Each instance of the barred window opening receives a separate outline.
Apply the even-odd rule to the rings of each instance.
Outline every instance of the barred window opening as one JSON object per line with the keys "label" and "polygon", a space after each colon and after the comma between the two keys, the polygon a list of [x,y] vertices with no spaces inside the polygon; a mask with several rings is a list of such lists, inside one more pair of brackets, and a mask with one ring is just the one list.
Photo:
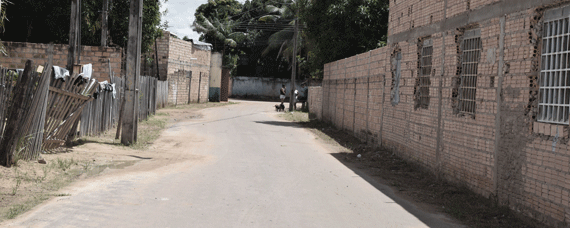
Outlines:
{"label": "barred window opening", "polygon": [[462,71],[460,79],[459,96],[459,109],[460,113],[469,114],[475,114],[476,110],[476,91],[477,83],[478,65],[481,55],[482,42],[480,37],[473,37],[469,38],[465,38],[463,41],[462,46],[463,53],[462,54]]}
{"label": "barred window opening", "polygon": [[429,88],[431,84],[431,79],[430,79],[432,68],[432,62],[433,48],[431,40],[425,40],[421,52],[420,64],[419,83],[419,91],[418,95],[419,103],[420,108],[427,109],[429,105]]}
{"label": "barred window opening", "polygon": [[541,70],[539,82],[540,89],[539,92],[539,114],[536,120],[543,122],[561,124],[569,124],[570,90],[570,72],[569,45],[568,45],[570,33],[569,32],[569,18],[562,18],[554,20],[548,21],[543,24],[542,51]]}

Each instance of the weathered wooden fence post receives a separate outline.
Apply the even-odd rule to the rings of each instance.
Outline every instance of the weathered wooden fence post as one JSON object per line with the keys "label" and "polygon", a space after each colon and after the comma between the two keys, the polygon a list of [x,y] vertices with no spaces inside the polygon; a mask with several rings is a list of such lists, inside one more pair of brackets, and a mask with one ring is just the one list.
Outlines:
{"label": "weathered wooden fence post", "polygon": [[2,140],[0,144],[0,165],[3,165],[7,167],[11,167],[13,156],[13,152],[17,144],[19,136],[18,132],[20,119],[21,119],[25,110],[23,109],[25,96],[26,94],[28,82],[30,81],[33,69],[33,61],[29,60],[25,63],[25,68],[23,74],[18,77],[18,79],[15,90],[16,92],[10,106],[11,108],[8,118],[7,125],[4,134],[5,137]]}

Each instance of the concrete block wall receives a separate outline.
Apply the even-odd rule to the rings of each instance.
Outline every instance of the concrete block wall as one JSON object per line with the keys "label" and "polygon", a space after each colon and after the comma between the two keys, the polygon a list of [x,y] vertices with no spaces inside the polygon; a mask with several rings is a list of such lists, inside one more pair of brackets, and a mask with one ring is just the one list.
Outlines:
{"label": "concrete block wall", "polygon": [[[116,76],[121,76],[121,63],[122,49],[110,47],[88,46],[82,46],[81,57],[81,64],[86,64],[91,63],[93,66],[93,73],[92,77],[100,81],[106,80],[110,81],[109,72],[109,59],[112,73]],[[0,65],[7,68],[18,69],[23,69],[27,60],[30,59],[34,61],[34,64],[43,65],[47,63],[48,57],[48,44],[13,42],[3,42],[6,49],[7,55],[0,55]],[[60,44],[54,44],[53,63],[55,66],[66,67],[67,63],[68,45]]]}
{"label": "concrete block wall", "polygon": [[[291,79],[271,78],[267,78],[238,76],[230,78],[231,86],[231,96],[256,96],[279,100],[279,92],[283,85],[287,86],[286,87],[286,93],[287,101],[290,96],[291,86]],[[295,85],[297,90],[301,90],[301,81],[297,80]]]}
{"label": "concrete block wall", "polygon": [[309,109],[310,117],[311,119],[315,118],[318,119],[322,119],[323,110],[322,112],[323,104],[322,105],[323,96],[323,90],[322,86],[310,86],[309,85],[308,90],[309,95],[307,100]]}
{"label": "concrete block wall", "polygon": [[163,36],[157,40],[159,63],[159,72],[161,80],[168,80],[169,90],[169,97],[168,102],[171,104],[186,104],[192,102],[208,102],[209,81],[211,60],[211,50],[201,50],[195,47],[192,42],[179,39],[172,36],[169,31],[164,31]]}
{"label": "concrete block wall", "polygon": [[[390,41],[388,46],[325,65],[325,75],[321,88],[310,88],[310,95],[321,96],[320,100],[314,97],[309,98],[311,114],[355,135],[363,141],[393,149],[401,157],[431,170],[446,179],[465,186],[486,197],[490,197],[518,212],[557,227],[567,227],[570,223],[570,151],[569,126],[537,122],[538,77],[540,66],[542,16],[546,9],[570,5],[570,1],[524,1],[517,5],[513,0],[440,0],[433,3],[445,5],[443,13],[448,20],[437,22],[441,27],[391,29],[403,25],[394,23],[393,18],[402,15],[404,5],[423,4],[418,1],[397,0],[398,5],[391,1]],[[460,47],[464,31],[478,28],[482,45],[477,69],[476,100],[475,114],[462,114],[458,112],[458,89],[461,72]],[[416,106],[421,41],[430,38],[433,44],[432,69],[429,86],[429,104],[424,108]],[[400,50],[402,56],[398,93],[400,101],[393,105],[394,82],[393,55]],[[492,7],[502,7],[495,11],[488,11]],[[438,13],[427,10],[420,14]],[[419,18],[427,15],[415,15]]]}

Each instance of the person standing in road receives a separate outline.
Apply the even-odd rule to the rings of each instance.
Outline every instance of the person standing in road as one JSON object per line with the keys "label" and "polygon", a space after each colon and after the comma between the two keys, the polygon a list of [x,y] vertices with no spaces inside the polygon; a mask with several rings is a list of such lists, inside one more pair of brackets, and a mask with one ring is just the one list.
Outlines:
{"label": "person standing in road", "polygon": [[284,84],[282,84],[282,88],[280,90],[280,94],[281,104],[282,106],[286,97],[285,94],[286,96],[286,88]]}

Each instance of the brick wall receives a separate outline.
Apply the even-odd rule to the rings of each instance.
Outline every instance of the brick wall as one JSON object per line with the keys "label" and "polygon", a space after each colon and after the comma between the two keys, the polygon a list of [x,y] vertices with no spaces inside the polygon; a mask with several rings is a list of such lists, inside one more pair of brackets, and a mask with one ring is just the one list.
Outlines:
{"label": "brick wall", "polygon": [[322,86],[309,86],[308,89],[308,97],[307,101],[309,106],[309,114],[311,119],[315,118],[320,119],[322,119],[323,110],[323,106],[322,102],[323,96],[322,92],[323,92]]}
{"label": "brick wall", "polygon": [[159,72],[161,80],[168,80],[169,90],[169,97],[168,102],[171,104],[184,104],[194,102],[208,102],[209,84],[211,57],[211,51],[207,50],[201,50],[195,47],[192,42],[179,39],[171,36],[169,32],[165,31],[162,37],[157,40],[159,63]]}
{"label": "brick wall", "polygon": [[[416,18],[424,18],[438,13],[440,8],[420,7],[424,1],[397,0],[397,4],[391,1],[390,29],[389,46],[324,65],[325,73],[322,88],[310,88],[310,97],[310,108],[311,114],[353,134],[368,143],[393,149],[401,157],[431,170],[447,180],[463,185],[486,197],[493,197],[501,204],[521,213],[558,227],[567,227],[570,223],[570,151],[568,125],[560,125],[537,122],[541,38],[542,16],[546,10],[563,5],[570,5],[570,1],[543,1],[552,3],[545,6],[533,1],[525,1],[526,9],[504,13],[513,8],[506,8],[495,16],[486,11],[486,7],[503,6],[513,0],[498,1],[494,0],[441,0],[432,2],[448,6],[442,13],[452,20],[444,22],[445,26],[428,30],[403,26],[401,22],[409,23]],[[461,65],[462,43],[472,28],[480,32],[481,47],[476,77],[475,110],[474,114],[460,112],[459,95],[462,73],[467,70]],[[429,101],[426,107],[418,107],[418,99],[421,49],[424,40],[431,40],[433,50],[431,71],[429,75]],[[399,51],[402,55],[399,85],[395,82],[396,55]],[[401,16],[411,8],[419,15]],[[467,21],[452,21],[462,16],[469,17]],[[394,22],[395,18],[400,18],[400,24]],[[395,103],[396,92],[400,101]]]}
{"label": "brick wall", "polygon": [[[122,52],[120,48],[89,46],[82,46],[81,57],[81,64],[86,64],[91,63],[93,66],[93,73],[92,77],[100,81],[109,80],[109,59],[110,61],[111,70],[115,76],[121,76],[121,54]],[[0,55],[0,63],[3,67],[23,69],[25,65],[26,60],[30,59],[34,61],[34,64],[42,65],[48,62],[48,44],[27,43],[15,42],[3,42],[8,56]],[[66,67],[67,63],[68,45],[58,44],[54,44],[53,63],[55,66]]]}

